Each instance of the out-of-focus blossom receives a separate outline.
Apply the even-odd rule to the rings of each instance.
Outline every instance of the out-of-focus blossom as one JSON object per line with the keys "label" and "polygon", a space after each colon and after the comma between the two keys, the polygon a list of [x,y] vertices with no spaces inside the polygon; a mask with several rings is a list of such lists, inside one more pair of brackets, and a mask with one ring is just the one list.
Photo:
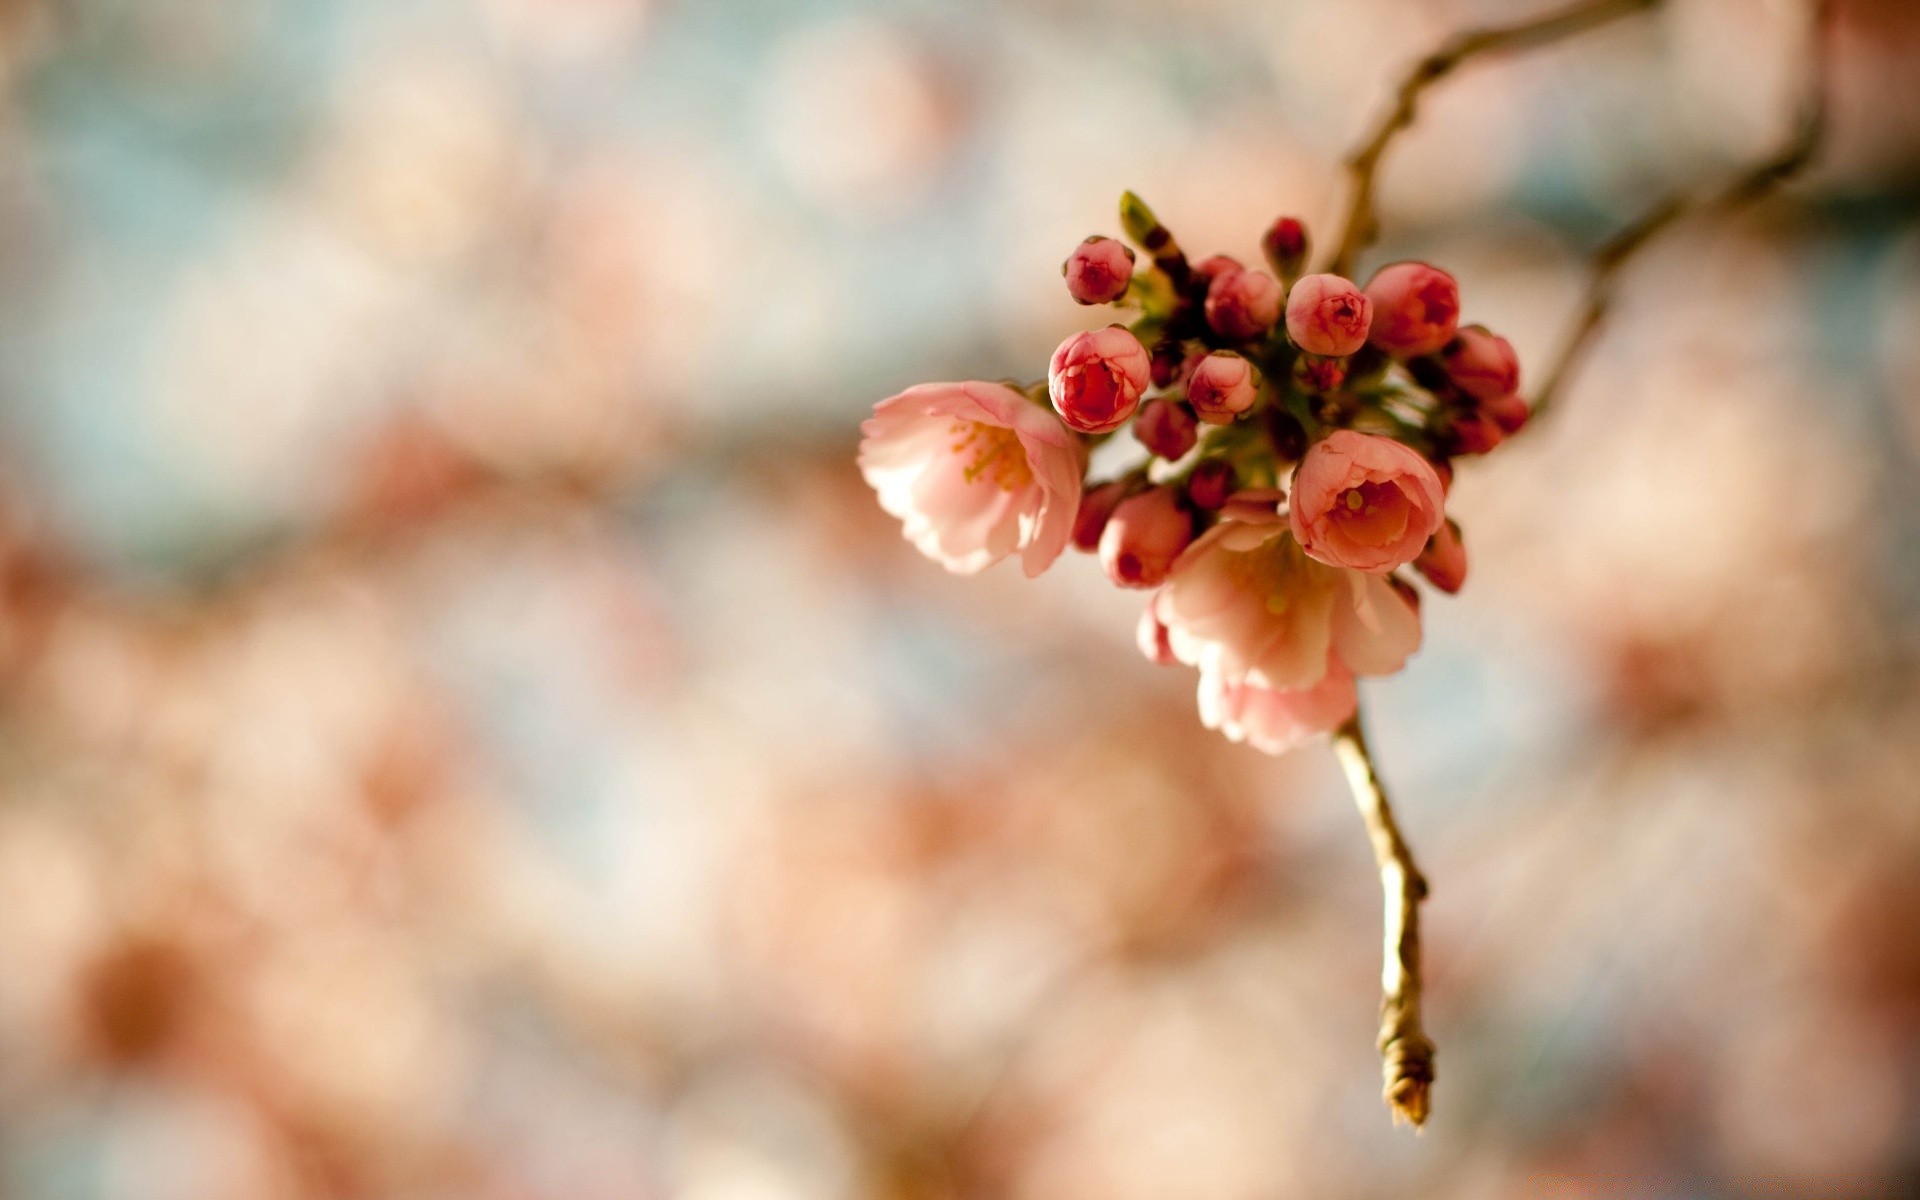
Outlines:
{"label": "out-of-focus blossom", "polygon": [[1213,277],[1206,296],[1205,312],[1209,325],[1223,337],[1244,340],[1261,337],[1279,320],[1284,293],[1278,281],[1262,270],[1222,270]]}
{"label": "out-of-focus blossom", "polygon": [[1124,295],[1132,278],[1135,257],[1132,249],[1113,237],[1092,236],[1076,247],[1061,268],[1070,294],[1082,306],[1109,303]]}
{"label": "out-of-focus blossom", "polygon": [[1228,424],[1252,407],[1258,396],[1258,375],[1252,363],[1244,357],[1229,351],[1210,353],[1194,367],[1187,385],[1187,399],[1202,422],[1220,425]]}
{"label": "out-of-focus blossom", "polygon": [[1150,357],[1135,336],[1122,326],[1114,325],[1079,333],[1066,339],[1053,353],[1049,370],[1049,391],[1054,407],[1070,427],[1086,433],[1104,433],[1118,428],[1131,418],[1150,379]]}
{"label": "out-of-focus blossom", "polygon": [[1304,223],[1297,218],[1283,216],[1275,221],[1262,237],[1261,243],[1263,254],[1276,275],[1283,280],[1297,278],[1310,250],[1310,241]]}
{"label": "out-of-focus blossom", "polygon": [[1126,499],[1117,506],[1102,535],[1099,548],[1101,561],[1110,580],[1120,587],[1149,588],[1160,585],[1175,561],[1192,541],[1192,516],[1183,506],[1177,489],[1159,486]]}
{"label": "out-of-focus blossom", "polygon": [[1149,400],[1141,406],[1133,426],[1136,439],[1157,457],[1171,461],[1181,459],[1196,445],[1198,434],[1198,423],[1192,410],[1175,398],[1160,396]]}
{"label": "out-of-focus blossom", "polygon": [[1336,275],[1316,274],[1303,277],[1294,284],[1287,298],[1286,318],[1289,337],[1303,350],[1316,355],[1341,356],[1353,353],[1366,344],[1373,317],[1372,301],[1350,281]]}
{"label": "out-of-focus blossom", "polygon": [[1136,629],[1136,642],[1143,656],[1151,663],[1162,666],[1177,665],[1179,660],[1172,652],[1167,628],[1155,613],[1153,604],[1149,603],[1143,610]]}
{"label": "out-of-focus blossom", "polygon": [[1457,593],[1463,585],[1467,574],[1468,562],[1467,555],[1456,523],[1447,519],[1435,532],[1426,547],[1414,561],[1413,566],[1433,585],[1450,594]]}
{"label": "out-of-focus blossom", "polygon": [[1091,553],[1097,548],[1102,533],[1115,508],[1131,489],[1129,483],[1123,480],[1117,480],[1085,489],[1076,512],[1071,539],[1077,549]]}
{"label": "out-of-focus blossom", "polygon": [[1223,459],[1212,458],[1195,465],[1188,479],[1187,494],[1190,502],[1197,508],[1204,511],[1217,511],[1223,507],[1237,482],[1236,471],[1231,463]]}
{"label": "out-of-focus blossom", "polygon": [[1530,407],[1519,395],[1510,392],[1481,401],[1479,408],[1482,412],[1492,419],[1502,432],[1508,435],[1516,433],[1525,426],[1531,415]]}
{"label": "out-of-focus blossom", "polygon": [[1491,333],[1482,326],[1461,327],[1455,338],[1444,348],[1442,360],[1448,376],[1459,388],[1484,402],[1513,394],[1519,387],[1520,367],[1517,354],[1507,339]]}
{"label": "out-of-focus blossom", "polygon": [[1198,689],[1198,705],[1202,723],[1237,743],[1244,743],[1269,755],[1281,755],[1337,728],[1356,712],[1357,694],[1353,675],[1336,656],[1330,656],[1323,677],[1311,686],[1293,689],[1269,689],[1244,680],[1234,682],[1219,673],[1202,671]]}
{"label": "out-of-focus blossom", "polygon": [[1072,532],[1081,497],[1082,452],[1076,440],[1051,413],[1005,385],[980,382],[922,384],[879,403],[862,427],[859,466],[885,509],[903,521],[905,535],[924,553],[954,572],[973,573],[1018,550],[1027,575],[1038,575],[1062,552]]}
{"label": "out-of-focus blossom", "polygon": [[1309,555],[1323,562],[1360,571],[1384,572],[1413,560],[1443,523],[1444,492],[1432,465],[1417,452],[1394,439],[1340,429],[1314,445],[1294,473],[1290,513],[1292,532]]}
{"label": "out-of-focus blossom", "polygon": [[1455,336],[1460,312],[1460,298],[1457,283],[1451,275],[1426,263],[1409,261],[1391,264],[1378,270],[1364,289],[1374,309],[1370,341],[1379,348],[1402,358],[1440,351]]}

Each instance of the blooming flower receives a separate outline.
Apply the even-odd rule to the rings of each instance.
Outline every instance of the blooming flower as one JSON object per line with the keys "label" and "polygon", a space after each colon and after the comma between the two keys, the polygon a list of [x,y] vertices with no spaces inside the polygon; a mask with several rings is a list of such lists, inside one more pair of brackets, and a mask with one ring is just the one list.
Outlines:
{"label": "blooming flower", "polygon": [[1156,616],[1153,606],[1150,602],[1142,613],[1136,629],[1136,642],[1143,656],[1151,663],[1162,666],[1176,665],[1179,661],[1172,653],[1166,626]]}
{"label": "blooming flower", "polygon": [[1453,340],[1458,323],[1460,300],[1457,283],[1450,274],[1422,262],[1400,262],[1379,269],[1364,289],[1375,310],[1370,341],[1393,356],[1410,357],[1436,352]]}
{"label": "blooming flower", "polygon": [[1314,445],[1294,473],[1290,517],[1293,533],[1310,556],[1328,564],[1369,572],[1385,572],[1414,559],[1443,522],[1444,493],[1437,473],[1422,455],[1392,438],[1340,429]]}
{"label": "blooming flower", "polygon": [[1288,334],[1296,345],[1312,354],[1341,356],[1353,353],[1365,345],[1373,318],[1373,302],[1348,280],[1330,273],[1304,276],[1294,284],[1288,296],[1286,316]]}
{"label": "blooming flower", "polygon": [[1102,433],[1118,428],[1132,416],[1150,380],[1150,356],[1131,332],[1118,324],[1069,336],[1055,351],[1049,368],[1049,392],[1054,407],[1070,427],[1088,433]]}
{"label": "blooming flower", "polygon": [[1355,713],[1358,701],[1354,678],[1336,656],[1330,656],[1323,678],[1311,687],[1288,689],[1268,689],[1246,681],[1232,682],[1217,673],[1201,672],[1197,699],[1202,723],[1237,743],[1244,743],[1272,756],[1284,753],[1316,737],[1331,733]]}
{"label": "blooming flower", "polygon": [[1209,325],[1223,337],[1242,340],[1259,337],[1272,328],[1280,317],[1283,293],[1279,282],[1264,271],[1243,269],[1223,270],[1211,277],[1204,308]]}
{"label": "blooming flower", "polygon": [[1131,280],[1134,268],[1134,251],[1114,238],[1094,236],[1088,238],[1076,248],[1063,264],[1062,270],[1069,292],[1078,303],[1085,305],[1110,303],[1124,295]]}
{"label": "blooming flower", "polygon": [[1253,364],[1243,356],[1230,352],[1217,352],[1208,355],[1195,366],[1187,385],[1187,398],[1200,420],[1212,424],[1228,424],[1252,407],[1258,395],[1258,383]]}
{"label": "blooming flower", "polygon": [[1515,393],[1519,385],[1519,364],[1517,355],[1509,342],[1478,325],[1461,328],[1443,352],[1442,361],[1448,375],[1457,386],[1479,400],[1492,400]]}
{"label": "blooming flower", "polygon": [[1192,540],[1192,516],[1181,504],[1177,489],[1159,486],[1126,498],[1116,507],[1103,532],[1099,546],[1100,559],[1110,580],[1121,587],[1148,588],[1159,586],[1174,562]]}
{"label": "blooming flower", "polygon": [[902,521],[905,536],[925,554],[956,573],[974,573],[1018,550],[1027,575],[1038,575],[1062,552],[1072,531],[1081,496],[1084,452],[1077,440],[1053,414],[1004,384],[976,382],[920,384],[879,403],[863,426],[858,465],[885,510]]}
{"label": "blooming flower", "polygon": [[1382,576],[1338,569],[1309,559],[1284,523],[1253,524],[1227,519],[1203,535],[1177,561],[1155,601],[1155,614],[1168,628],[1169,645],[1177,658],[1229,685],[1247,684],[1280,691],[1315,687],[1327,676],[1331,660],[1356,675],[1384,675],[1398,671],[1421,641],[1418,611]]}

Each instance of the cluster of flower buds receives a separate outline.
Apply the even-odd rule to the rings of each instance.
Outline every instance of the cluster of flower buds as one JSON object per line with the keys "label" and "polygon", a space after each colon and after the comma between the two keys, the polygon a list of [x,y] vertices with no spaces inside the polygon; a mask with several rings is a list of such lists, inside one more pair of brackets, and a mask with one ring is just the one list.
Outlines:
{"label": "cluster of flower buds", "polygon": [[[1138,197],[1122,197],[1121,225],[1146,259],[1112,237],[1087,238],[1063,265],[1069,293],[1082,304],[1117,304],[1136,311],[1134,320],[1072,335],[1053,354],[1046,382],[922,384],[880,403],[863,428],[860,468],[916,547],[955,572],[973,572],[1017,551],[1029,576],[1047,568],[1069,544],[1096,554],[1115,586],[1153,590],[1139,627],[1140,650],[1153,662],[1197,667],[1203,723],[1272,754],[1343,724],[1356,708],[1355,678],[1396,673],[1420,644],[1419,594],[1403,567],[1449,594],[1463,586],[1467,561],[1458,526],[1444,512],[1455,458],[1489,452],[1527,420],[1513,347],[1481,326],[1459,326],[1459,287],[1448,273],[1418,261],[1383,266],[1363,288],[1335,274],[1303,274],[1310,240],[1298,219],[1278,219],[1260,241],[1267,270],[1219,255],[1194,263]],[[1134,463],[1100,482],[1085,478],[1091,449],[1131,423]]]}

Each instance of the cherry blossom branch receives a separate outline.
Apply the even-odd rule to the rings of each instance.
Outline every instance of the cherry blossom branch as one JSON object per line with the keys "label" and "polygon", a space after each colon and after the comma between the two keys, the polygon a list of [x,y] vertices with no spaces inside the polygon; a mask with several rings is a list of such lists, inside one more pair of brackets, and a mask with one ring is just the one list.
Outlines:
{"label": "cherry blossom branch", "polygon": [[1428,894],[1427,884],[1399,830],[1364,737],[1358,712],[1333,734],[1333,742],[1371,842],[1384,895],[1382,999],[1379,1047],[1383,1059],[1384,1097],[1397,1121],[1406,1120],[1418,1129],[1428,1117],[1435,1047],[1421,1024],[1422,983],[1418,907]]}
{"label": "cherry blossom branch", "polygon": [[1411,68],[1398,87],[1395,103],[1346,163],[1353,190],[1343,232],[1326,271],[1350,277],[1356,257],[1376,239],[1379,225],[1375,208],[1376,180],[1381,161],[1396,136],[1413,124],[1423,92],[1475,57],[1538,47],[1569,37],[1621,17],[1660,6],[1665,0],[1575,0],[1556,9],[1512,24],[1468,29],[1457,33]]}
{"label": "cherry blossom branch", "polygon": [[1834,11],[1832,0],[1817,0],[1809,27],[1806,90],[1795,125],[1782,147],[1720,187],[1691,194],[1680,192],[1666,197],[1603,244],[1592,257],[1583,306],[1534,399],[1531,410],[1537,416],[1549,406],[1598,333],[1613,303],[1618,276],[1630,260],[1659,234],[1692,214],[1728,214],[1766,196],[1804,169],[1819,151],[1828,123],[1830,49]]}

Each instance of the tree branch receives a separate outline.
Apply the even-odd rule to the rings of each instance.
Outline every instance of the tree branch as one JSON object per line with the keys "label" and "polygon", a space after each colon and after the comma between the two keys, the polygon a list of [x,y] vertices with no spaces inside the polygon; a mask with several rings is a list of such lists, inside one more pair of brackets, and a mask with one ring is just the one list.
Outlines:
{"label": "tree branch", "polygon": [[1377,238],[1378,222],[1374,206],[1377,174],[1383,157],[1395,136],[1413,124],[1423,92],[1475,57],[1533,48],[1566,38],[1623,16],[1660,6],[1665,0],[1574,0],[1554,10],[1514,24],[1468,29],[1454,35],[1438,49],[1415,64],[1399,85],[1394,106],[1386,113],[1370,135],[1346,162],[1353,189],[1345,226],[1327,270],[1332,273],[1350,277],[1356,257]]}
{"label": "tree branch", "polygon": [[1830,47],[1834,12],[1833,0],[1816,0],[1810,22],[1806,90],[1795,125],[1784,144],[1775,152],[1742,172],[1727,184],[1692,194],[1681,192],[1668,196],[1600,246],[1592,257],[1584,302],[1559,353],[1555,356],[1533,401],[1532,412],[1537,416],[1549,407],[1595,338],[1613,303],[1617,279],[1625,265],[1659,234],[1688,216],[1697,214],[1730,213],[1769,194],[1806,167],[1817,155],[1828,125]]}
{"label": "tree branch", "polygon": [[1383,1060],[1384,1096],[1397,1121],[1405,1119],[1418,1129],[1428,1117],[1435,1047],[1423,1030],[1421,1020],[1422,986],[1418,904],[1428,895],[1428,886],[1402,837],[1374,765],[1356,712],[1333,736],[1333,746],[1342,765],[1371,842],[1384,896],[1383,996],[1378,1044]]}

